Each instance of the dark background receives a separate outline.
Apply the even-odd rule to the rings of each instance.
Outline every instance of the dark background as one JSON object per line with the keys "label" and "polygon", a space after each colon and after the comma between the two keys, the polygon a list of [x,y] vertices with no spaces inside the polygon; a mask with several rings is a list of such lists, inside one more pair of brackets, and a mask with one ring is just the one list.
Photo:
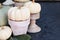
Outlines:
{"label": "dark background", "polygon": [[[37,25],[41,27],[42,28],[41,32],[33,34],[29,34],[33,37],[32,38],[31,40],[60,40],[60,2],[37,2],[40,3],[42,8],[41,13],[41,17],[38,21],[37,19]],[[0,2],[3,2],[5,0],[0,0]]]}

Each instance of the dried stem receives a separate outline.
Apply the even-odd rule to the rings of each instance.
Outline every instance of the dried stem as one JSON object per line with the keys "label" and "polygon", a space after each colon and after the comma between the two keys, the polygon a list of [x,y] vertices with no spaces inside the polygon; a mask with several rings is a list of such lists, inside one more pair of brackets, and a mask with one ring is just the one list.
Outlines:
{"label": "dried stem", "polygon": [[22,7],[18,6],[18,10],[19,9]]}
{"label": "dried stem", "polygon": [[35,1],[36,0],[32,0],[33,4]]}

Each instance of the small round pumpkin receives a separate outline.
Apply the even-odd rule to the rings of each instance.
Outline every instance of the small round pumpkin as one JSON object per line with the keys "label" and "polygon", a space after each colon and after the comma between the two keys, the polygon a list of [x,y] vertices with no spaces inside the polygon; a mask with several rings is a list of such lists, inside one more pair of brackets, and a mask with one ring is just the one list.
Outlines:
{"label": "small round pumpkin", "polygon": [[34,3],[30,1],[30,2],[25,3],[24,6],[28,7],[29,8],[31,13],[39,13],[41,10],[41,5],[38,3],[34,2]]}
{"label": "small round pumpkin", "polygon": [[9,38],[11,36],[12,32],[11,28],[10,28],[7,26],[3,26],[1,27],[0,28],[0,38],[1,40],[5,40]]}
{"label": "small round pumpkin", "polygon": [[17,7],[13,7],[9,9],[8,14],[8,18],[14,20],[25,20],[30,18],[30,10],[28,8],[24,7],[19,7],[21,8]]}

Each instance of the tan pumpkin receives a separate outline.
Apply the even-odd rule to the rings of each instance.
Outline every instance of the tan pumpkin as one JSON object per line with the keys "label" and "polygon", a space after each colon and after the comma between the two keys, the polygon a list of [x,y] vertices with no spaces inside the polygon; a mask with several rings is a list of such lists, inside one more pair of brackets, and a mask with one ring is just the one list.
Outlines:
{"label": "tan pumpkin", "polygon": [[31,13],[39,13],[41,10],[41,5],[38,3],[34,2],[34,3],[31,1],[26,3],[23,5],[29,8]]}
{"label": "tan pumpkin", "polygon": [[9,9],[8,14],[8,18],[14,20],[25,20],[30,18],[30,10],[28,8],[24,7],[19,8],[17,7],[13,7]]}
{"label": "tan pumpkin", "polygon": [[12,32],[11,28],[10,28],[7,26],[4,26],[0,27],[0,40],[5,40],[9,38],[11,36]]}

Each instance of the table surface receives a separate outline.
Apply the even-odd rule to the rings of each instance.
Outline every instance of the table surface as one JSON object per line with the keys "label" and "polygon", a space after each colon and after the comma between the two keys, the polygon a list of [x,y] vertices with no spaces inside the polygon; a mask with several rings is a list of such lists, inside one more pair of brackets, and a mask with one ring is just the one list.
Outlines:
{"label": "table surface", "polygon": [[42,28],[41,32],[33,34],[29,34],[33,37],[32,38],[31,40],[60,40],[60,3],[58,2],[38,2],[40,3],[42,8],[41,13],[41,17],[38,21],[37,19],[37,25],[41,27]]}

